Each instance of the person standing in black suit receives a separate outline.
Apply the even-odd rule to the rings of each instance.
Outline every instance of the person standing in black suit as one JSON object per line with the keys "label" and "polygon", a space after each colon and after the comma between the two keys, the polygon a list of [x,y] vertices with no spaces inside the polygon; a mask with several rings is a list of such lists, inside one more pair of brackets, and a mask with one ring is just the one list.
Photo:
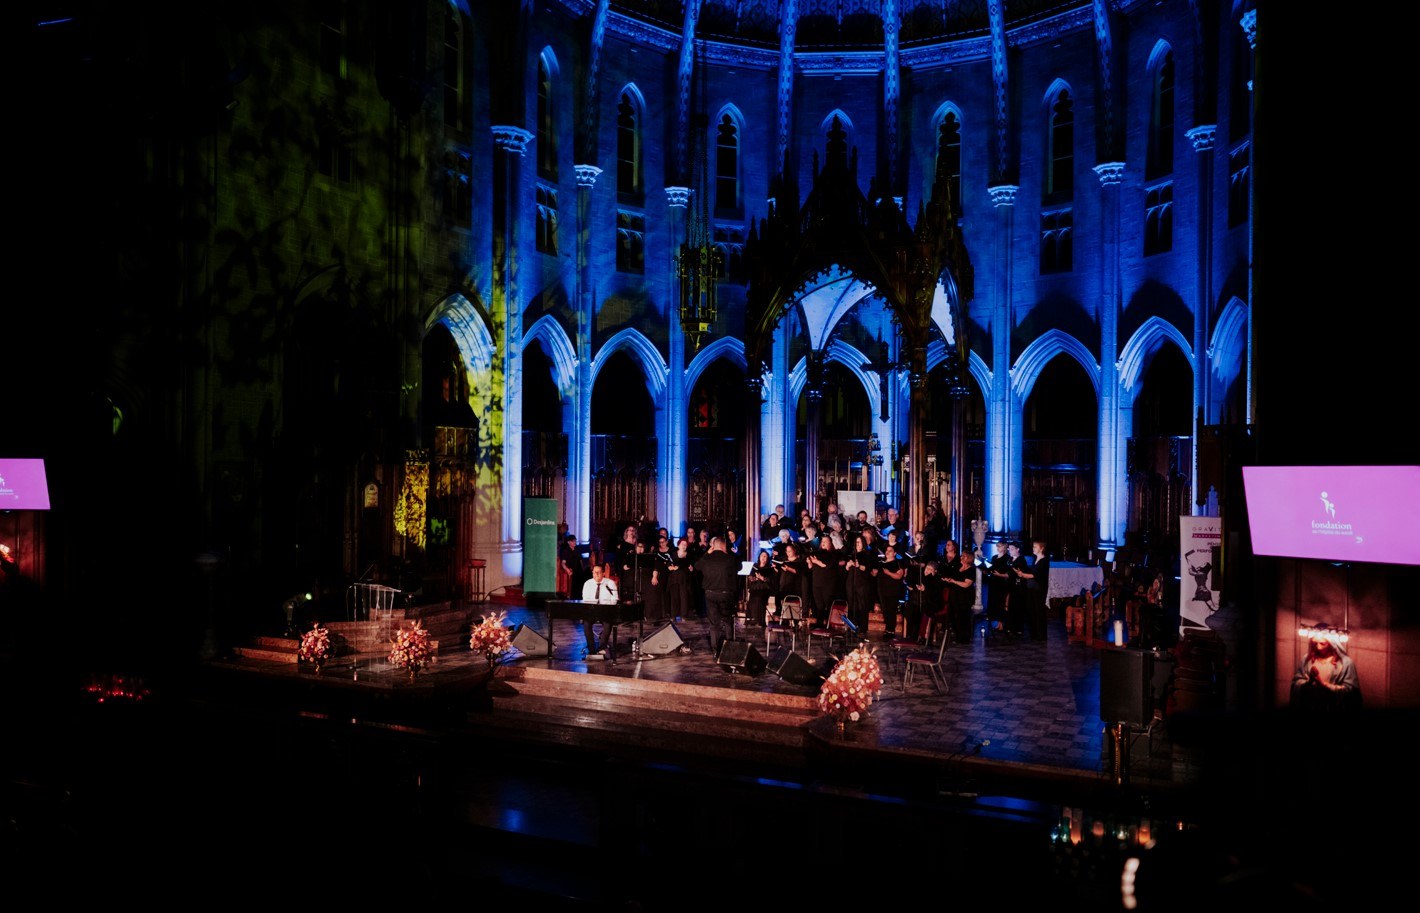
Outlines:
{"label": "person standing in black suit", "polygon": [[839,580],[845,559],[843,553],[835,547],[835,542],[831,536],[822,538],[818,548],[809,552],[808,561],[809,566],[810,586],[813,598],[812,608],[816,619],[821,623],[826,623],[830,613],[830,608],[839,588]]}
{"label": "person standing in black suit", "polygon": [[954,641],[959,644],[969,644],[973,631],[972,612],[975,602],[976,567],[974,557],[969,551],[957,555],[953,566],[949,566],[943,577],[947,592],[948,619]]}
{"label": "person standing in black suit", "polygon": [[1000,540],[995,543],[995,554],[990,560],[986,570],[987,590],[986,608],[988,629],[990,633],[1005,633],[1007,605],[1012,575],[1006,540]]}
{"label": "person standing in black suit", "polygon": [[899,611],[904,592],[905,562],[899,559],[893,546],[888,544],[884,551],[882,560],[873,572],[876,580],[878,602],[884,621],[884,640],[889,640],[895,636]]}
{"label": "person standing in black suit", "polygon": [[[712,656],[717,656],[726,639],[734,640],[734,606],[737,598],[739,583],[738,572],[740,563],[727,553],[725,539],[717,536],[710,540],[708,552],[694,564],[703,583],[709,638]],[[728,636],[725,630],[728,623]]]}
{"label": "person standing in black suit", "polygon": [[796,543],[790,542],[785,545],[783,558],[780,564],[780,570],[778,603],[782,606],[784,598],[792,596],[799,598],[801,606],[806,608],[810,601],[805,591],[808,580],[809,568],[806,560],[802,555],[799,547]]}
{"label": "person standing in black suit", "polygon": [[693,613],[695,602],[693,595],[691,562],[688,553],[688,544],[684,538],[678,542],[676,551],[664,568],[667,574],[666,584],[667,605],[670,615],[678,622]]}
{"label": "person standing in black suit", "polygon": [[1029,573],[1029,567],[1018,542],[1013,541],[1008,544],[1008,551],[1010,574],[1006,612],[1006,627],[1009,634],[1014,637],[1020,638],[1024,637],[1028,610],[1026,605],[1027,599],[1025,574]]}
{"label": "person standing in black suit", "polygon": [[746,625],[751,626],[760,626],[764,624],[767,616],[768,599],[776,590],[777,571],[771,564],[769,551],[763,549],[758,555],[755,565],[751,568],[748,581],[748,600],[746,612]]}
{"label": "person standing in black suit", "polygon": [[863,536],[855,535],[852,540],[852,549],[845,566],[850,619],[859,630],[866,633],[870,614],[876,599],[876,589],[872,571],[877,567],[877,554],[867,547]]}
{"label": "person standing in black suit", "polygon": [[1045,548],[1045,540],[1037,538],[1032,540],[1033,562],[1027,567],[1016,567],[1017,577],[1024,581],[1024,598],[1025,624],[1032,642],[1045,643],[1047,636],[1047,597],[1050,562]]}
{"label": "person standing in black suit", "polygon": [[916,582],[910,585],[908,600],[907,636],[914,637],[922,644],[926,644],[932,620],[943,616],[946,612],[944,580],[939,573],[939,563],[935,558],[917,566]]}

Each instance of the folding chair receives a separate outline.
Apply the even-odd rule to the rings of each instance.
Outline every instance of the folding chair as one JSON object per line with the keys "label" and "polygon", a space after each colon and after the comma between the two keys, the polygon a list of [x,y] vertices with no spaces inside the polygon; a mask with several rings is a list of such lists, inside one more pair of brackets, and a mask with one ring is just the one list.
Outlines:
{"label": "folding chair", "polygon": [[826,624],[821,626],[813,626],[809,628],[806,649],[806,658],[812,658],[812,646],[816,638],[824,639],[826,652],[832,653],[834,640],[838,641],[841,648],[848,631],[846,624],[848,609],[846,600],[839,599],[832,601]]}
{"label": "folding chair", "polygon": [[782,639],[786,634],[789,638],[791,651],[796,649],[797,632],[803,624],[804,616],[801,597],[791,595],[779,600],[777,621],[767,622],[765,626],[766,646],[766,653],[771,652],[775,637]]}
{"label": "folding chair", "polygon": [[904,694],[910,686],[915,670],[924,669],[930,676],[934,689],[940,693],[947,693],[948,684],[942,668],[946,645],[949,639],[944,630],[940,645],[936,652],[920,651],[906,654],[903,658],[904,668],[902,687]]}

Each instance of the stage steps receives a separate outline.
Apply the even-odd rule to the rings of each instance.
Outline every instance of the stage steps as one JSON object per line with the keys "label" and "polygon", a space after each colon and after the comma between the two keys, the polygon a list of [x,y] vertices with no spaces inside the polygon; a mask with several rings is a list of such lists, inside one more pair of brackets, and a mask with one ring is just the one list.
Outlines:
{"label": "stage steps", "polygon": [[251,644],[234,647],[234,653],[243,659],[280,663],[297,664],[299,641],[291,638],[262,636],[254,638]]}
{"label": "stage steps", "polygon": [[780,764],[806,750],[809,724],[819,716],[815,697],[601,675],[525,666],[502,678],[492,693],[492,712],[470,713],[469,721],[478,728],[535,741],[594,748],[632,745],[655,752],[679,752]]}

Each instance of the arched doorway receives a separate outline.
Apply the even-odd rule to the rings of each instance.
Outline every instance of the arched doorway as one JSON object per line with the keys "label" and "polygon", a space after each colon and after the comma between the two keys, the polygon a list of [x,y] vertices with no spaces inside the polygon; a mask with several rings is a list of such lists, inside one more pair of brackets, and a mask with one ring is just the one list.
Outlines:
{"label": "arched doorway", "polygon": [[[984,518],[986,405],[983,394],[971,379],[965,381],[966,394],[960,397],[963,412],[961,428],[954,428],[954,416],[958,399],[954,389],[953,373],[945,363],[930,371],[927,384],[926,427],[929,483],[931,487],[930,501],[943,513],[954,538],[970,539],[972,521]],[[955,478],[953,463],[954,448],[959,444],[953,438],[958,432],[962,438],[960,445],[964,450],[960,479]],[[953,516],[954,504],[958,505],[960,517]]]}
{"label": "arched doorway", "polygon": [[396,578],[403,570],[402,560],[385,569],[391,543],[382,525],[377,525],[368,544],[356,532],[364,482],[396,474],[389,455],[401,443],[387,438],[387,429],[399,427],[396,398],[398,361],[387,334],[356,316],[367,311],[354,305],[349,289],[337,284],[322,296],[304,299],[284,345],[281,417],[270,478],[266,480],[264,531],[270,540],[263,551],[274,558],[271,579],[281,581],[282,592],[309,590],[331,603],[319,607],[331,617],[342,608],[344,584],[361,571],[354,566],[364,554],[382,562],[381,568]]}
{"label": "arched doorway", "polygon": [[524,348],[522,366],[523,393],[522,398],[522,492],[525,497],[551,498],[561,504],[561,517],[567,517],[566,487],[568,460],[568,439],[563,427],[563,405],[556,381],[552,362],[539,339],[534,339]]}
{"label": "arched doorway", "polygon": [[[448,328],[437,323],[424,338],[422,354],[421,436],[429,455],[426,507],[426,574],[423,582],[425,594],[436,599],[452,593],[459,574],[459,556],[471,542],[478,453],[478,421],[470,404],[471,390],[465,360]],[[365,510],[371,510],[367,500]]]}
{"label": "arched doorway", "polygon": [[[873,418],[872,406],[860,378],[839,361],[830,361],[823,367],[819,413],[820,428],[816,490],[819,501],[815,516],[823,516],[828,502],[838,502],[843,491],[872,491],[872,468],[882,456],[881,442],[874,451]],[[796,435],[799,441],[797,465],[801,474],[805,466],[802,456],[807,445],[807,391],[799,396],[796,414]]]}
{"label": "arched doorway", "polygon": [[594,554],[618,541],[617,530],[644,520],[655,521],[658,443],[654,429],[654,406],[648,391],[648,381],[641,367],[625,350],[612,353],[595,378],[591,401],[591,472],[592,476],[591,535]]}
{"label": "arched doorway", "polygon": [[1096,392],[1089,378],[1075,359],[1058,354],[1044,367],[1033,386],[1023,412],[1022,538],[1044,538],[1051,554],[1067,561],[1088,557],[1096,536],[1096,470],[1098,447],[1098,409]]}
{"label": "arched doorway", "polygon": [[1165,344],[1154,354],[1143,375],[1140,390],[1133,407],[1133,430],[1128,442],[1129,521],[1125,544],[1134,549],[1172,555],[1179,528],[1179,515],[1191,513],[1190,497],[1193,456],[1192,443],[1192,369],[1183,354],[1174,346]]}
{"label": "arched doorway", "polygon": [[722,356],[710,364],[698,379],[690,395],[687,447],[687,521],[699,528],[708,528],[717,533],[729,525],[742,530],[745,498],[745,480],[739,441],[745,424],[745,378],[743,370]]}

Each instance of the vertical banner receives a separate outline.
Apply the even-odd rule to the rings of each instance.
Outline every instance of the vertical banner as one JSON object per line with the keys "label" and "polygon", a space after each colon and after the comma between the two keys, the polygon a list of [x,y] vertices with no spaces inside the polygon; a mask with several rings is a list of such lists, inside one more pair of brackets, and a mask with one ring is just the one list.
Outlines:
{"label": "vertical banner", "polygon": [[558,501],[550,498],[524,498],[523,573],[523,588],[525,593],[556,593],[556,542]]}
{"label": "vertical banner", "polygon": [[1207,628],[1207,620],[1220,606],[1222,534],[1222,519],[1217,517],[1181,516],[1180,521],[1180,635],[1192,628]]}

